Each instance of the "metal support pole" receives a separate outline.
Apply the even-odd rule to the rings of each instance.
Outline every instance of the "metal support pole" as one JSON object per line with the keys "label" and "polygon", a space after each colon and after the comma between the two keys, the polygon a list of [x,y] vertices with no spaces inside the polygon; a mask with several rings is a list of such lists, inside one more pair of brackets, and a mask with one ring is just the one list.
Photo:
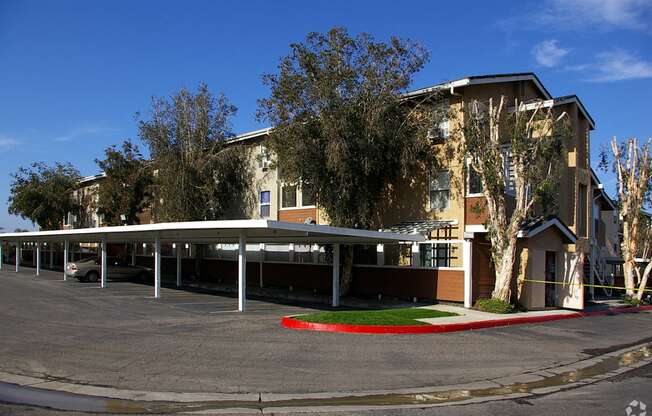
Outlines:
{"label": "metal support pole", "polygon": [[17,242],[16,243],[15,262],[15,270],[18,274],[20,266],[21,248],[21,242],[19,241]]}
{"label": "metal support pole", "polygon": [[244,231],[240,231],[239,241],[238,272],[238,309],[240,312],[244,312],[246,308],[246,235]]}
{"label": "metal support pole", "polygon": [[134,266],[136,265],[136,252],[137,244],[135,241],[132,245],[131,261],[131,265]]}
{"label": "metal support pole", "polygon": [[265,244],[261,243],[259,246],[259,287],[262,288],[264,287],[263,273],[265,256]]}
{"label": "metal support pole", "polygon": [[379,266],[383,266],[385,265],[384,252],[384,244],[377,244],[377,259],[376,259],[378,267]]}
{"label": "metal support pole", "polygon": [[294,262],[295,252],[295,245],[294,243],[290,243],[288,247],[288,260],[290,263]]}
{"label": "metal support pole", "polygon": [[472,248],[473,240],[469,239],[465,239],[463,243],[463,254],[464,276],[464,308],[471,308],[472,304]]}
{"label": "metal support pole", "polygon": [[418,242],[414,242],[412,245],[412,262],[411,267],[419,267],[421,262],[420,251],[420,247]]}
{"label": "metal support pole", "polygon": [[155,239],[154,250],[154,276],[155,280],[154,285],[154,298],[160,298],[161,280],[161,243],[158,235]]}
{"label": "metal support pole", "polygon": [[104,238],[101,243],[101,287],[106,289],[107,285],[107,245],[106,238]]}
{"label": "metal support pole", "polygon": [[2,270],[4,258],[3,255],[3,246],[4,242],[2,241],[0,241],[0,270]]}
{"label": "metal support pole", "polygon": [[312,262],[316,264],[319,263],[319,253],[320,249],[319,245],[315,244],[314,243],[311,247]]}
{"label": "metal support pole", "polygon": [[333,254],[332,287],[332,307],[339,307],[340,295],[340,244],[333,244]]}
{"label": "metal support pole", "polygon": [[64,240],[64,248],[63,269],[63,280],[66,281],[67,279],[67,274],[66,276],[68,265],[69,255],[70,251],[69,246],[69,242],[66,238],[66,240]]}
{"label": "metal support pole", "polygon": [[176,248],[175,246],[176,254],[176,286],[179,287],[182,285],[182,262],[181,249],[181,245],[180,243],[176,243]]}
{"label": "metal support pole", "polygon": [[39,276],[40,274],[41,262],[41,247],[40,242],[36,242],[36,276]]}

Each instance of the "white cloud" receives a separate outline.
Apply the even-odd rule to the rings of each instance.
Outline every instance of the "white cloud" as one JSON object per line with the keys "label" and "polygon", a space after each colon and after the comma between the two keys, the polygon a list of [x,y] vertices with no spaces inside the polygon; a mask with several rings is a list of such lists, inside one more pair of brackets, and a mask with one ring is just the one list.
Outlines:
{"label": "white cloud", "polygon": [[565,25],[572,29],[578,26],[591,26],[597,29],[620,28],[644,30],[650,28],[650,20],[652,16],[652,1],[648,0],[549,0],[548,8],[544,13],[544,19],[548,24]]}
{"label": "white cloud", "polygon": [[21,143],[20,141],[14,138],[2,135],[0,135],[0,149],[5,149],[3,150],[11,149],[15,147]]}
{"label": "white cloud", "polygon": [[615,50],[598,53],[594,62],[589,64],[578,65],[567,69],[578,71],[587,72],[588,76],[587,80],[593,82],[605,82],[629,80],[648,78],[652,78],[652,61],[646,61],[628,51],[621,49],[615,49]]}
{"label": "white cloud", "polygon": [[74,140],[78,138],[98,136],[102,136],[116,132],[118,129],[108,127],[100,126],[84,126],[71,129],[66,133],[60,136],[51,139],[56,142],[66,142]]}
{"label": "white cloud", "polygon": [[560,47],[557,40],[552,39],[550,40],[545,40],[534,46],[532,52],[538,64],[547,67],[553,67],[557,65],[565,55],[569,54],[569,50]]}

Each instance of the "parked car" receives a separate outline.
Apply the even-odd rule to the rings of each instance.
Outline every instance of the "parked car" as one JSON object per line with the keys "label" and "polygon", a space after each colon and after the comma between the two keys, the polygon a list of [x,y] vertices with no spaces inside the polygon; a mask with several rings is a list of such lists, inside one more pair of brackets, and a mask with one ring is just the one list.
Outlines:
{"label": "parked car", "polygon": [[[137,279],[143,282],[149,282],[153,274],[151,269],[146,267],[129,265],[126,260],[119,258],[107,258],[107,270],[108,276],[111,280],[124,279]],[[77,261],[68,263],[66,275],[70,277],[75,278],[82,282],[99,282],[101,274],[101,265],[97,256]]]}

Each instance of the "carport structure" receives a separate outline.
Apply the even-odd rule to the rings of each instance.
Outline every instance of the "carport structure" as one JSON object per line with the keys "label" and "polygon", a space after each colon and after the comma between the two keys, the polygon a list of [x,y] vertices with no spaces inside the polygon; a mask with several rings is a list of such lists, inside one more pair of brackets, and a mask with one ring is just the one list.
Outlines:
{"label": "carport structure", "polygon": [[[49,231],[0,234],[0,259],[2,259],[2,243],[7,242],[16,244],[16,272],[20,267],[20,251],[22,242],[32,242],[36,244],[36,275],[40,275],[41,261],[40,251],[43,243],[64,243],[64,281],[66,277],[70,243],[100,243],[101,288],[107,287],[107,244],[112,243],[154,242],[154,297],[159,299],[161,291],[161,246],[164,242],[178,245],[190,243],[195,244],[238,244],[238,311],[246,311],[246,284],[247,244],[263,243],[267,244],[278,243],[329,244],[333,246],[332,277],[332,307],[339,307],[340,244],[378,244],[425,241],[425,237],[419,233],[405,234],[335,227],[323,225],[301,224],[267,220],[228,220],[218,221],[181,222]],[[177,285],[181,286],[181,251],[177,249],[176,266]]]}

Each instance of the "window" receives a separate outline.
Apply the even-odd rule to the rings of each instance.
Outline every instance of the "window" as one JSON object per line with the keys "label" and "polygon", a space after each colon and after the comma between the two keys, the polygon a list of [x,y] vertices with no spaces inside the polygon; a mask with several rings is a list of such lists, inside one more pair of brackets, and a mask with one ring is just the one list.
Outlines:
{"label": "window", "polygon": [[578,232],[579,236],[583,237],[587,237],[587,185],[579,185],[578,202]]}
{"label": "window", "polygon": [[297,189],[296,185],[286,185],[282,187],[282,207],[286,208],[297,207]]}
{"label": "window", "polygon": [[469,167],[468,170],[468,179],[467,194],[481,194],[483,191],[480,176],[473,168]]}
{"label": "window", "polygon": [[444,139],[449,137],[449,121],[450,120],[446,119],[439,123],[439,137]]}
{"label": "window", "polygon": [[450,263],[452,256],[451,244],[445,243],[439,243],[431,244],[420,244],[421,267],[450,267]]}
{"label": "window", "polygon": [[449,207],[450,197],[450,175],[449,171],[440,171],[431,178],[430,191],[430,208],[433,210],[444,210]]}
{"label": "window", "polygon": [[270,195],[270,191],[261,191],[260,194],[260,217],[263,218],[268,218],[270,215],[271,199]]}
{"label": "window", "polygon": [[514,165],[512,156],[512,152],[508,145],[502,147],[503,167],[504,172],[505,188],[505,193],[511,195],[515,195],[515,184]]}
{"label": "window", "polygon": [[268,170],[271,164],[271,155],[269,151],[266,146],[262,145],[261,144],[260,151],[259,162],[259,166],[263,172]]}
{"label": "window", "polygon": [[313,206],[315,205],[315,201],[313,192],[308,188],[310,187],[302,186],[302,206]]}
{"label": "window", "polygon": [[436,111],[440,120],[441,120],[436,127],[428,130],[428,139],[444,139],[448,138],[450,134],[449,129],[449,120],[448,116],[450,105],[448,98],[442,100]]}

